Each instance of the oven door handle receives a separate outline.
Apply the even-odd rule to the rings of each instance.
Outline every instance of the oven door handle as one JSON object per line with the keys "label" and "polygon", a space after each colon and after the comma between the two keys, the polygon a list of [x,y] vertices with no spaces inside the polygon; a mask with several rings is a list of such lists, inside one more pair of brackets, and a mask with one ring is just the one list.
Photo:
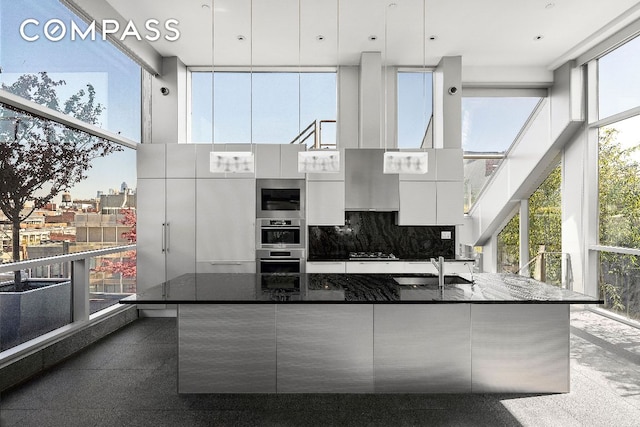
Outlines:
{"label": "oven door handle", "polygon": [[260,259],[260,262],[267,263],[276,263],[284,261],[298,262],[302,259],[298,258],[284,258],[270,259],[266,259],[262,258],[264,259]]}

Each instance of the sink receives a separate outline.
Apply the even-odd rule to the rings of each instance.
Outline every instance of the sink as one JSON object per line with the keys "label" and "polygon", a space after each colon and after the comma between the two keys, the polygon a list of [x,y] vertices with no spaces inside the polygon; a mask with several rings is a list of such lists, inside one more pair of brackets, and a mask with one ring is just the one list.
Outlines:
{"label": "sink", "polygon": [[[393,278],[395,282],[399,285],[404,286],[414,286],[433,285],[437,286],[439,280],[438,276],[394,276]],[[444,278],[444,285],[453,284],[468,284],[472,282],[456,275],[446,275]]]}

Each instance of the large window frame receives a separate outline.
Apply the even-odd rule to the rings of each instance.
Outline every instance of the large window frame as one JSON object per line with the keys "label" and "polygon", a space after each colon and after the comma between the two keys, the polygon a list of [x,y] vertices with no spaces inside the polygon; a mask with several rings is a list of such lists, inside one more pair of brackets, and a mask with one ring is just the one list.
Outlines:
{"label": "large window frame", "polygon": [[[587,279],[585,292],[596,297],[601,294],[599,279],[601,255],[627,255],[635,257],[640,256],[640,247],[626,247],[606,245],[600,242],[600,206],[599,173],[600,164],[599,153],[599,139],[600,129],[620,122],[624,120],[640,116],[640,105],[618,112],[607,117],[599,117],[599,60],[607,54],[633,39],[623,34],[617,34],[608,40],[607,46],[598,46],[598,51],[591,51],[579,58],[580,64],[586,68],[587,84],[587,103],[588,107],[587,128],[587,155],[588,179],[587,209],[587,263],[585,271]],[[628,316],[620,315],[600,309],[601,313],[614,317],[619,320],[638,325]],[[640,37],[639,33],[634,37]]]}
{"label": "large window frame", "polygon": [[506,150],[502,153],[488,152],[477,152],[463,151],[463,159],[465,163],[472,161],[497,162],[491,175],[487,177],[476,196],[475,200],[467,202],[467,192],[465,187],[465,214],[470,212],[475,204],[481,197],[486,188],[489,186],[498,169],[502,166],[504,160],[509,154],[520,138],[523,132],[527,129],[530,122],[537,114],[540,107],[549,96],[548,88],[532,87],[509,88],[491,87],[483,87],[465,86],[462,91],[462,98],[539,98],[539,99]]}
{"label": "large window frame", "polygon": [[[261,67],[233,66],[191,66],[187,67],[186,92],[186,139],[187,143],[199,144],[216,143],[213,141],[206,142],[198,141],[193,141],[192,129],[193,113],[192,81],[193,73],[203,72],[224,73],[288,73],[292,74],[319,73],[331,73],[335,74],[336,82],[336,100],[335,121],[338,117],[339,92],[339,68],[330,66],[316,67]],[[300,127],[299,131],[302,131],[309,123],[300,123]],[[337,139],[337,126],[336,128],[336,141]],[[213,94],[215,97],[215,87]],[[251,141],[246,142],[251,144]]]}

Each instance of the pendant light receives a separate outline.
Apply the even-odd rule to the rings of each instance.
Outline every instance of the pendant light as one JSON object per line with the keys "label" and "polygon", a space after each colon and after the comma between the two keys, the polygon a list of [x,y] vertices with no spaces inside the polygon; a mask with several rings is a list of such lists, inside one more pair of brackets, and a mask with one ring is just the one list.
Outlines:
{"label": "pendant light", "polygon": [[[310,150],[307,146],[307,151],[302,151],[298,153],[298,172],[303,173],[340,173],[340,151],[337,149],[324,149],[314,145]],[[340,11],[340,0],[336,0],[336,21],[337,25],[336,30],[336,78],[338,74],[339,62],[339,47],[340,21],[339,17]],[[299,40],[301,35],[300,32],[301,25],[300,20],[300,0],[299,1],[299,18],[298,22],[299,34]],[[298,55],[300,68],[300,43]],[[300,111],[299,113],[299,128],[300,126]],[[336,143],[337,141],[337,126],[336,128]],[[299,104],[299,112],[300,110],[300,102]],[[315,132],[319,132],[318,128]]]}
{"label": "pendant light", "polygon": [[[212,0],[212,101],[212,150],[210,153],[210,172],[215,173],[254,173],[255,169],[255,157],[253,151],[253,141],[252,122],[251,123],[250,151],[235,151],[231,152],[214,151],[215,137],[215,129],[214,125],[215,121],[215,77],[215,65],[214,61],[215,57],[215,0]],[[252,85],[253,71],[252,67],[253,59],[253,0],[251,0],[250,11],[251,36],[250,41],[250,52],[251,56],[250,63],[251,85],[251,97],[250,116],[252,121],[252,104],[253,90]]]}
{"label": "pendant light", "polygon": [[[426,174],[428,171],[428,153],[425,151],[400,151],[386,152],[386,143],[387,131],[386,127],[387,115],[386,83],[387,79],[386,61],[387,31],[387,22],[385,13],[385,150],[383,164],[383,173],[388,174]],[[425,73],[426,69],[426,0],[423,0],[423,30],[422,39],[423,73]],[[423,96],[426,100],[426,89],[423,87]],[[423,86],[427,85],[423,74]]]}

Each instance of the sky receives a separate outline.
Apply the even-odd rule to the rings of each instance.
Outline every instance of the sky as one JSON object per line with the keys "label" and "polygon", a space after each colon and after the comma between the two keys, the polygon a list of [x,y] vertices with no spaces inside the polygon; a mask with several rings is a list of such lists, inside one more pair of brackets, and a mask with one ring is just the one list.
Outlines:
{"label": "sky", "polygon": [[[53,80],[65,80],[66,84],[57,88],[57,93],[62,102],[90,83],[95,87],[97,100],[106,107],[98,126],[136,141],[140,141],[140,67],[108,42],[103,41],[98,37],[95,41],[79,39],[72,41],[67,37],[58,42],[52,42],[42,36],[42,27],[50,18],[57,18],[70,25],[72,19],[84,28],[84,24],[57,0],[0,0],[0,83],[11,84],[22,74],[46,71]],[[110,188],[119,189],[123,181],[135,189],[136,177],[135,150],[126,149],[109,157],[94,160],[88,178],[70,191],[73,198],[94,198],[99,190],[106,193]],[[30,34],[40,34],[40,39],[34,42],[27,42],[20,37],[19,26],[27,17],[40,20],[40,31],[34,26],[29,27]]]}

